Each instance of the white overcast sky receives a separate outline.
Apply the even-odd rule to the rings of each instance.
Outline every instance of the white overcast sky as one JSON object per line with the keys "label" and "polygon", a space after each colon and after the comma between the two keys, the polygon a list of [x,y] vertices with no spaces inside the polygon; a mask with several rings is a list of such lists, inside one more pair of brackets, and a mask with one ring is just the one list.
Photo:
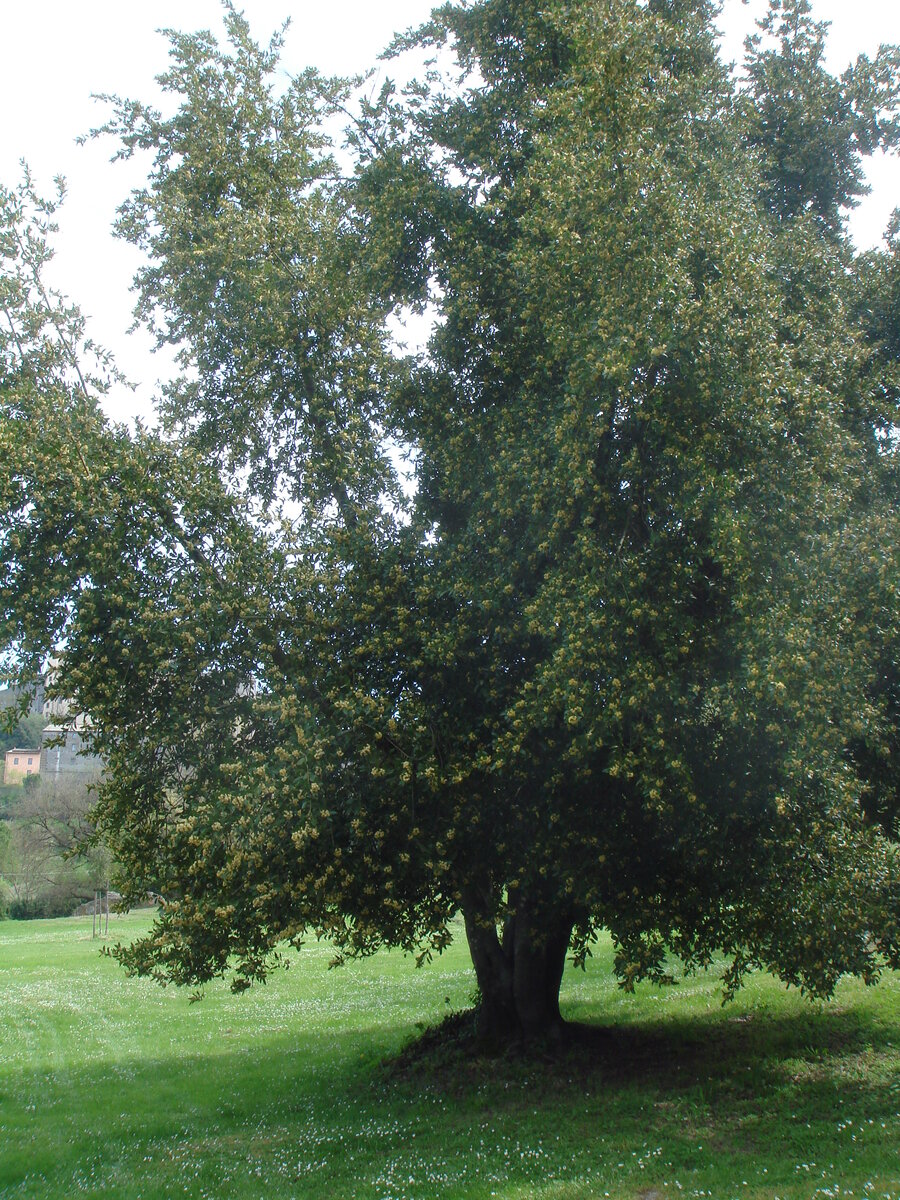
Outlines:
{"label": "white overcast sky", "polygon": [[[221,6],[213,0],[0,0],[0,180],[9,187],[19,179],[18,160],[26,158],[44,192],[50,193],[52,176],[61,172],[68,181],[68,199],[63,212],[52,281],[80,305],[89,318],[91,334],[113,352],[128,376],[142,384],[134,395],[118,393],[111,411],[120,418],[149,411],[154,381],[167,370],[161,360],[148,355],[148,342],[141,334],[128,336],[132,298],[127,290],[136,265],[135,252],[108,235],[117,205],[138,180],[132,165],[109,165],[110,146],[96,143],[78,147],[74,139],[103,120],[104,108],[90,99],[91,93],[110,92],[152,101],[156,95],[154,78],[166,65],[166,41],[155,31],[164,27],[221,29]],[[312,63],[325,73],[352,74],[367,69],[395,32],[427,19],[432,0],[246,0],[243,9],[257,38],[264,41],[289,16],[291,20],[283,61],[286,72],[295,72]],[[900,4],[895,0],[813,0],[814,15],[831,21],[830,66],[839,71],[860,53],[874,53],[881,42],[900,42]],[[858,246],[868,246],[878,242],[893,208],[900,205],[900,162],[893,158],[873,162],[869,174],[874,192],[853,216],[852,227]],[[765,9],[767,0],[725,0],[721,21],[727,58],[740,58],[743,39]]]}

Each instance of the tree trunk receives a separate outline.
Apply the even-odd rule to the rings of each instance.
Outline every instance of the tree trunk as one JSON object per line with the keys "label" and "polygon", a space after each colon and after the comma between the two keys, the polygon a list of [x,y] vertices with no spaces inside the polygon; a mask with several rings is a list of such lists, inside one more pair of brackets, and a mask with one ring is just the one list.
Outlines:
{"label": "tree trunk", "polygon": [[545,1040],[560,1042],[564,1035],[564,1024],[559,1011],[559,991],[574,920],[571,912],[544,908],[534,911],[521,896],[517,898],[515,913],[507,919],[501,939],[491,912],[471,895],[466,897],[463,908],[467,937],[481,995],[478,1032],[481,1040],[495,1044]]}

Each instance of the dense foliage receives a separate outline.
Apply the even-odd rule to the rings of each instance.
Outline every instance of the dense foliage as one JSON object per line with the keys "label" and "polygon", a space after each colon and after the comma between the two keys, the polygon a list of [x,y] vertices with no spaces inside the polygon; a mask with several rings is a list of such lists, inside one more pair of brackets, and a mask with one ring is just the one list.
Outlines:
{"label": "dense foliage", "polygon": [[[131,969],[190,984],[233,969],[237,988],[265,975],[279,946],[313,932],[356,954],[389,944],[428,954],[446,945],[450,915],[463,911],[488,1034],[555,1029],[560,972],[570,944],[583,957],[600,927],[612,931],[622,984],[670,978],[672,953],[690,969],[725,951],[729,992],[757,964],[820,996],[846,971],[871,980],[899,958],[900,860],[888,834],[896,807],[897,402],[896,245],[858,260],[845,233],[845,214],[862,190],[861,155],[899,142],[900,57],[888,48],[833,78],[823,66],[824,33],[804,0],[773,0],[738,88],[719,59],[707,0],[481,0],[447,4],[394,51],[426,46],[459,67],[360,103],[339,155],[322,132],[356,102],[351,88],[307,74],[276,89],[277,41],[261,50],[229,7],[227,49],[207,35],[172,35],[169,115],[117,98],[107,127],[124,156],[151,151],[149,182],[122,207],[118,233],[145,250],[137,315],[179,351],[184,371],[163,396],[157,432],[110,427],[79,364],[80,323],[39,285],[44,242],[29,187],[3,195],[6,331],[1,334],[3,632],[25,674],[52,648],[63,657],[57,686],[90,713],[107,770],[96,819],[115,849],[129,899],[153,890],[167,898],[152,935],[119,954]],[[391,318],[430,305],[437,315],[427,354],[403,358],[391,346]]]}
{"label": "dense foliage", "polygon": [[40,746],[42,732],[47,722],[40,713],[29,713],[23,716],[17,712],[8,714],[8,722],[3,722],[3,714],[0,714],[0,755],[5,755],[6,751],[15,748],[35,748]]}

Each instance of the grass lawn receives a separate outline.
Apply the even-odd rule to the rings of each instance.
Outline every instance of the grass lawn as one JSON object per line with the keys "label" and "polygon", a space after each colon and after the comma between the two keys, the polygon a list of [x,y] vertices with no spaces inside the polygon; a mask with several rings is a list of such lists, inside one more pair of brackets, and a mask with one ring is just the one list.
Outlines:
{"label": "grass lawn", "polygon": [[[831,1006],[811,1005],[766,977],[758,977],[737,1002],[723,1009],[712,976],[661,993],[646,987],[634,998],[621,995],[611,978],[609,947],[601,944],[585,975],[568,969],[563,988],[563,1014],[607,1029],[606,1035],[556,1061],[463,1060],[453,1055],[400,1068],[384,1064],[426,1024],[467,1005],[474,983],[462,938],[443,958],[417,972],[411,960],[395,953],[328,972],[328,949],[314,944],[264,987],[234,998],[225,986],[210,988],[203,1003],[190,1004],[187,994],[126,978],[114,963],[99,956],[89,919],[0,924],[0,1198],[110,1197],[417,1198],[429,1197],[654,1200],[675,1196],[749,1200],[850,1196],[900,1200],[900,975],[889,976],[876,990],[846,982]],[[112,919],[111,934],[126,940],[149,922],[146,913]]]}

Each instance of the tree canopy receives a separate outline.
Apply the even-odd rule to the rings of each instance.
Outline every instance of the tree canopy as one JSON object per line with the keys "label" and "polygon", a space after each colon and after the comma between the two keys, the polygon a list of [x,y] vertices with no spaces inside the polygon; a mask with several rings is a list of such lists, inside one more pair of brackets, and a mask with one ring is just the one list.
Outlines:
{"label": "tree canopy", "polygon": [[[104,362],[88,375],[79,316],[45,293],[40,274],[52,212],[27,181],[2,199],[0,631],[24,680],[51,650],[62,659],[56,687],[86,712],[106,769],[94,821],[120,866],[126,900],[154,891],[167,899],[150,936],[116,952],[129,969],[192,985],[229,972],[237,989],[263,978],[284,947],[311,934],[332,938],[338,957],[392,945],[427,956],[447,945],[451,916],[463,912],[488,1035],[536,1035],[559,1028],[558,987],[567,951],[582,959],[601,928],[611,931],[624,987],[727,956],[726,993],[758,966],[823,997],[846,971],[871,980],[900,962],[900,860],[896,843],[897,633],[897,246],[856,257],[845,216],[863,190],[861,156],[900,142],[900,52],[887,47],[835,78],[823,66],[824,33],[805,0],[773,0],[738,84],[720,59],[708,0],[480,0],[445,4],[392,51],[424,47],[437,55],[418,83],[361,100],[351,84],[308,74],[278,85],[278,39],[261,49],[230,5],[224,48],[208,34],[171,34],[167,114],[114,97],[107,126],[122,156],[151,152],[149,179],[122,207],[117,232],[147,252],[138,280],[138,318],[179,351],[182,372],[161,397],[158,428],[131,433],[103,419]],[[390,334],[398,313],[435,312],[427,353],[401,355]],[[349,120],[341,147],[327,137],[341,113]]]}

